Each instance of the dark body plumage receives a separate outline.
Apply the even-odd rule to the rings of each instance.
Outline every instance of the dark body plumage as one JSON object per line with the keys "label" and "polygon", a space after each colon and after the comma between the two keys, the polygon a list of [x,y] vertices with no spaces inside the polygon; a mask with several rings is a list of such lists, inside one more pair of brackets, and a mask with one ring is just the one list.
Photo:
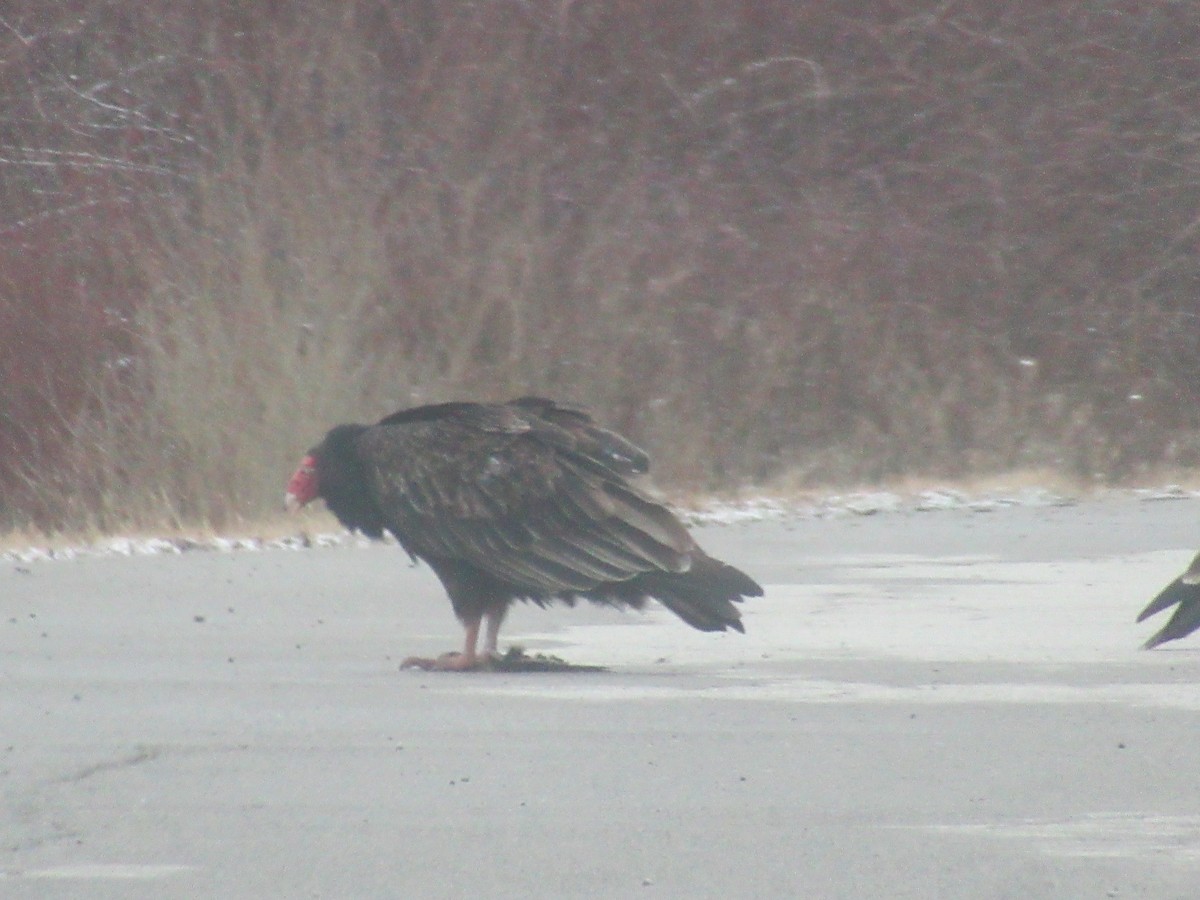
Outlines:
{"label": "dark body plumage", "polygon": [[744,573],[705,554],[673,514],[628,481],[649,468],[645,453],[616,433],[597,426],[585,412],[531,396],[504,404],[446,403],[400,411],[372,426],[344,425],[333,428],[310,454],[321,498],[345,526],[375,537],[389,530],[412,556],[426,561],[443,582],[458,616],[468,628],[468,652],[481,616],[489,619],[489,651],[494,651],[494,633],[509,604],[518,598],[538,603],[588,601],[640,608],[653,596],[691,626],[706,631],[743,630],[735,600],[763,594],[761,587]]}
{"label": "dark body plumage", "polygon": [[1137,617],[1138,622],[1172,606],[1178,606],[1166,624],[1143,645],[1147,650],[1166,642],[1184,637],[1200,629],[1200,554],[1197,554],[1187,570],[1163,589]]}

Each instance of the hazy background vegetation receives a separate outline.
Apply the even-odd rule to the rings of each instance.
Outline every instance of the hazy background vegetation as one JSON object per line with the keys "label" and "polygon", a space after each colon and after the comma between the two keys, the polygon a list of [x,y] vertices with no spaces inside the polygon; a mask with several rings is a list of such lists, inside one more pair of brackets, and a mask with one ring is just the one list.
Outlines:
{"label": "hazy background vegetation", "polygon": [[862,484],[909,474],[956,476],[1037,467],[1088,480],[1119,480],[1200,462],[1200,17],[1192,2],[1056,2],[1052,0],[602,2],[358,0],[245,3],[159,0],[11,0],[0,5],[0,528],[126,528],[170,523],[224,525],[273,510],[294,460],[335,421],[371,420],[402,406],[454,397],[501,398],[532,391],[584,402],[653,452],[659,483],[677,490],[725,490],[747,485]]}

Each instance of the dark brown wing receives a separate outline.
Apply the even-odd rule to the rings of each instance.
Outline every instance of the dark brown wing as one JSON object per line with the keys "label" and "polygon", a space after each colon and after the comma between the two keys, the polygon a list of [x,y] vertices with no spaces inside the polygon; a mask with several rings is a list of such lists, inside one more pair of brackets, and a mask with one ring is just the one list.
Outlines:
{"label": "dark brown wing", "polygon": [[624,481],[618,456],[636,459],[624,449],[633,444],[610,441],[587,417],[556,406],[538,407],[533,397],[502,405],[463,404],[435,417],[388,418],[358,439],[358,450],[379,508],[402,543],[415,555],[463,561],[532,595],[587,591],[608,583],[624,581],[646,572],[684,572],[690,567],[696,544],[671,512]]}
{"label": "dark brown wing", "polygon": [[565,440],[566,447],[623,475],[638,475],[649,471],[649,457],[644,451],[619,434],[596,424],[588,413],[580,407],[564,405],[542,397],[526,396],[511,401],[506,405],[538,417],[541,430],[548,440]]}
{"label": "dark brown wing", "polygon": [[1167,624],[1143,645],[1145,649],[1150,649],[1162,643],[1187,636],[1200,628],[1200,554],[1198,554],[1184,573],[1164,588],[1137,617],[1138,623],[1172,606],[1177,606]]}

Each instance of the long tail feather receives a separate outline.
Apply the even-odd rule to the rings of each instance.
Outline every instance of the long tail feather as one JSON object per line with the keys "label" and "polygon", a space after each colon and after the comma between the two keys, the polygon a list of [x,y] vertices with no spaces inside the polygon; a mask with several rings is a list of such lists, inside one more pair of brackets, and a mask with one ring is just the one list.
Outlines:
{"label": "long tail feather", "polygon": [[679,573],[658,572],[644,575],[633,581],[646,593],[656,598],[689,625],[703,631],[719,631],[729,629],[744,632],[740,612],[734,604],[746,597],[762,596],[763,588],[740,570],[705,555],[698,555],[688,571]]}
{"label": "long tail feather", "polygon": [[1143,649],[1151,649],[1165,642],[1182,638],[1200,629],[1200,554],[1197,554],[1186,571],[1157,594],[1137,617],[1138,623],[1164,610],[1177,605],[1173,614],[1164,627],[1143,644]]}
{"label": "long tail feather", "polygon": [[1180,579],[1176,579],[1160,592],[1137,617],[1136,621],[1141,622],[1163,610],[1183,601],[1191,594],[1196,593],[1195,588],[1188,589],[1192,586],[1184,585]]}
{"label": "long tail feather", "polygon": [[1176,580],[1156,599],[1155,603],[1165,595],[1169,595],[1168,601],[1152,610],[1148,615],[1175,603],[1179,604],[1172,616],[1163,628],[1155,634],[1143,645],[1144,649],[1151,649],[1165,642],[1185,637],[1200,629],[1200,585],[1189,585]]}

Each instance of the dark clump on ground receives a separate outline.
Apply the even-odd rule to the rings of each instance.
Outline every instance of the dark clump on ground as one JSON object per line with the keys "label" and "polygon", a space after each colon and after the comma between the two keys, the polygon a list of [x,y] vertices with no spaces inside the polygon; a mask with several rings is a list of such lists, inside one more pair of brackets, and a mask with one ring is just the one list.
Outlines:
{"label": "dark clump on ground", "polygon": [[540,672],[601,672],[607,669],[602,666],[573,664],[557,656],[546,654],[529,654],[521,647],[513,646],[502,656],[492,661],[490,669],[494,671],[527,673]]}

